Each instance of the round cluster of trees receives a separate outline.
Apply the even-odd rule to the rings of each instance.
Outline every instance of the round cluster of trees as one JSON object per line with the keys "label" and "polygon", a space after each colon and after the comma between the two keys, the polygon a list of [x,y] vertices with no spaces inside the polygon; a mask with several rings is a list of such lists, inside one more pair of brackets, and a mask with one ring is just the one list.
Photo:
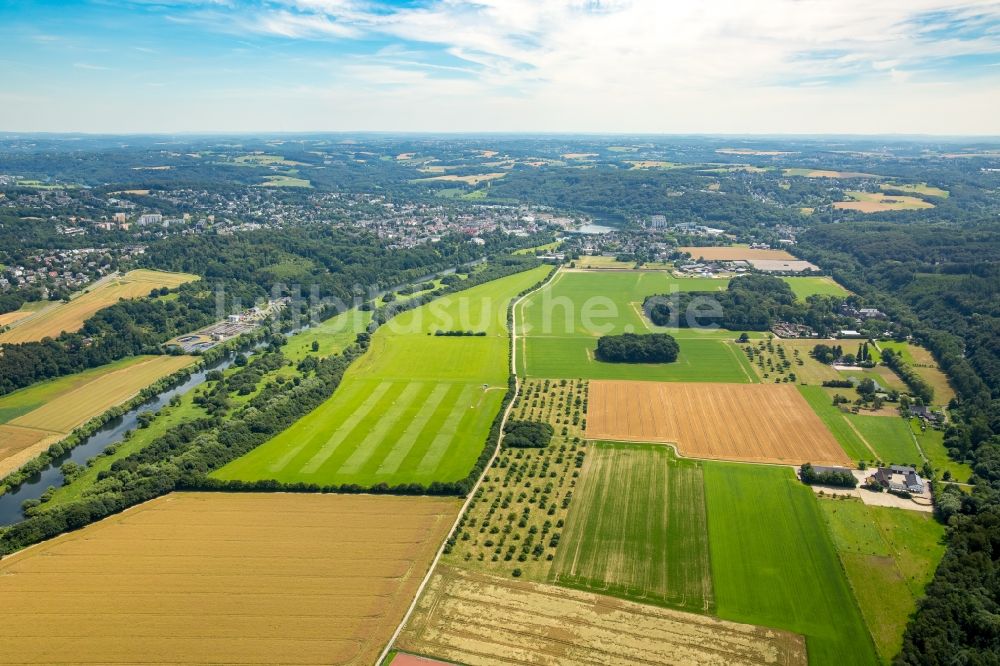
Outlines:
{"label": "round cluster of trees", "polygon": [[640,334],[626,333],[621,335],[605,336],[599,338],[595,354],[597,359],[604,362],[625,363],[667,363],[675,361],[679,353],[679,347],[675,339],[670,335],[661,333],[638,335]]}

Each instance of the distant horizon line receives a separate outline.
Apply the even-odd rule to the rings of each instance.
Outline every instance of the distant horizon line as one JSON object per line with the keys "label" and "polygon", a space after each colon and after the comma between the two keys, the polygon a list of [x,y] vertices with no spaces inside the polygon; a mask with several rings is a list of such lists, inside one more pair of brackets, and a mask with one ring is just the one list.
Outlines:
{"label": "distant horizon line", "polygon": [[434,136],[546,137],[551,136],[570,137],[684,137],[765,138],[858,138],[917,139],[922,138],[964,140],[986,140],[1000,142],[1000,134],[908,133],[829,133],[735,132],[637,132],[615,131],[501,131],[479,130],[457,131],[433,130],[225,130],[189,130],[177,131],[161,130],[110,132],[106,131],[50,130],[0,130],[0,138],[7,139],[18,136],[81,137],[152,137],[183,136],[187,137],[292,136]]}

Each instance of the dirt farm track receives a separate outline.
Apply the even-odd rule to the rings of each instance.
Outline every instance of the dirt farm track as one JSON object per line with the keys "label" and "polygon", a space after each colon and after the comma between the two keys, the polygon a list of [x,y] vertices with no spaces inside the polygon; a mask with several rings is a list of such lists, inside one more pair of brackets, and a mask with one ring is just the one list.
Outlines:
{"label": "dirt farm track", "polygon": [[371,664],[394,632],[461,505],[457,499],[359,495],[174,493],[0,560],[0,663],[145,664]]}
{"label": "dirt farm track", "polygon": [[688,457],[788,464],[814,463],[818,464],[847,465],[850,460],[829,431],[794,386],[789,384],[734,384],[621,381],[590,381],[587,420],[587,439],[675,443],[680,454]]}

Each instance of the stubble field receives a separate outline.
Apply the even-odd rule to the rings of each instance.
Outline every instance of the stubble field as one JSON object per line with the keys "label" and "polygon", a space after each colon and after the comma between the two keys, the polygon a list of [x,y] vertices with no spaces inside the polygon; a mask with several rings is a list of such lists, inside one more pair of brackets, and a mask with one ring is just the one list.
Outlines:
{"label": "stubble field", "polygon": [[80,329],[85,321],[99,310],[114,304],[121,299],[130,299],[148,296],[152,289],[164,287],[172,288],[199,278],[194,275],[140,269],[107,281],[66,303],[61,303],[51,308],[46,308],[30,318],[24,318],[8,331],[0,334],[0,343],[16,343],[40,340],[45,337],[56,337],[64,331],[74,332]]}
{"label": "stubble field", "polygon": [[188,356],[138,356],[121,360],[101,367],[43,382],[7,395],[0,398],[0,477],[16,469],[80,425],[110,408],[129,399],[150,384],[190,364],[194,360]]}
{"label": "stubble field", "polygon": [[697,461],[677,459],[668,447],[606,443],[589,445],[589,453],[553,566],[551,580],[560,584],[642,602],[707,613],[714,607],[712,588],[702,469]]}
{"label": "stubble field", "polygon": [[293,664],[326,663],[367,665],[373,663],[405,612],[460,504],[454,499],[318,495],[185,493],[166,496],[0,561],[0,594],[5,602],[0,611],[0,663]]}
{"label": "stubble field", "polygon": [[720,620],[554,586],[497,578],[441,565],[431,580],[395,647],[472,666],[503,664],[603,664],[617,666],[672,664],[806,664],[806,656],[802,638],[791,633]]}
{"label": "stubble field", "polygon": [[809,462],[820,464],[847,464],[851,461],[793,385],[785,384],[740,385],[734,384],[628,382],[591,381],[587,420],[587,437],[593,439],[675,443],[681,455],[688,457],[794,464]]}

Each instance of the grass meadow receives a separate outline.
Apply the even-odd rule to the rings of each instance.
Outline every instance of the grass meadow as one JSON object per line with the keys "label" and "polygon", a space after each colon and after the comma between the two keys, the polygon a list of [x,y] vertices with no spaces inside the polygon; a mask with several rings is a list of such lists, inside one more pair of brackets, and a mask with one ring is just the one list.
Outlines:
{"label": "grass meadow", "polygon": [[[506,391],[508,352],[506,305],[515,295],[542,279],[549,269],[541,267],[453,294],[398,315],[377,330],[365,355],[352,365],[339,388],[329,400],[272,440],[214,473],[221,479],[274,479],[286,482],[371,485],[455,481],[465,476],[478,456]],[[432,335],[437,329],[484,331],[486,336],[448,337]]]}
{"label": "grass meadow", "polygon": [[710,612],[714,605],[713,600],[701,463],[693,460],[678,459],[670,447],[650,445],[599,442],[591,446],[551,573],[552,581],[567,586],[644,602],[698,612]]}
{"label": "grass meadow", "polygon": [[876,662],[874,646],[838,558],[813,491],[796,480],[792,469],[733,463],[703,462],[712,576],[717,615],[724,619],[773,627],[805,634],[811,664],[868,664]]}
{"label": "grass meadow", "polygon": [[[642,314],[642,301],[650,295],[684,291],[718,291],[726,288],[728,281],[708,278],[675,278],[664,272],[646,271],[596,272],[563,271],[544,289],[537,292],[523,304],[524,337],[519,340],[519,372],[527,377],[546,378],[643,379],[661,381],[751,382],[754,375],[742,352],[733,343],[738,334],[722,330],[671,329],[653,326]],[[612,364],[595,361],[593,353],[600,335],[627,333],[667,332],[679,340],[680,352],[678,360],[670,364]]]}
{"label": "grass meadow", "polygon": [[915,464],[919,467],[921,460],[907,421],[897,416],[871,416],[843,412],[837,407],[833,406],[829,391],[819,386],[798,386],[799,391],[831,432],[852,460],[873,461],[877,458],[886,463]]}
{"label": "grass meadow", "polygon": [[929,514],[886,507],[868,506],[857,500],[821,499],[819,504],[842,563],[883,662],[888,663],[900,649],[905,626],[944,552],[942,540],[945,528]]}
{"label": "grass meadow", "polygon": [[789,284],[792,290],[799,299],[803,300],[811,295],[820,295],[847,296],[850,292],[829,277],[823,276],[818,277],[812,276],[803,276],[801,277],[784,277],[783,280]]}

